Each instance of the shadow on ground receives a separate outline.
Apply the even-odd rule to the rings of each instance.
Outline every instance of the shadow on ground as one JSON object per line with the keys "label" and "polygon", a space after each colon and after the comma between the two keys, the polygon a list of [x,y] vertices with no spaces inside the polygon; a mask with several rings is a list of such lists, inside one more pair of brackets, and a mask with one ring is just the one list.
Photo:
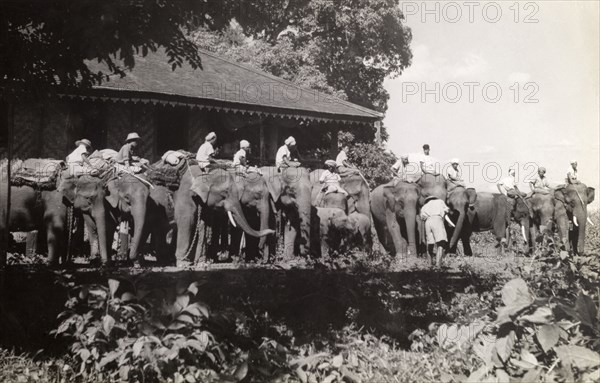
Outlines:
{"label": "shadow on ground", "polygon": [[[133,280],[154,287],[162,288],[179,283],[204,282],[198,297],[210,306],[213,311],[236,310],[256,319],[267,312],[272,321],[284,324],[291,330],[299,343],[316,339],[353,322],[379,335],[388,335],[401,345],[408,346],[408,335],[417,328],[425,328],[433,321],[443,321],[447,319],[443,310],[431,309],[437,304],[449,304],[454,297],[471,285],[476,292],[490,289],[489,282],[457,271],[436,272],[429,270],[411,270],[395,272],[358,272],[300,269],[288,270],[248,269],[234,269],[202,271],[148,272],[131,276],[129,269],[103,274],[96,271],[67,273],[74,284],[99,283],[106,284],[108,277]],[[34,352],[42,347],[47,352],[61,352],[64,346],[56,339],[48,335],[49,331],[57,326],[57,316],[63,309],[69,291],[63,284],[65,274],[46,270],[32,271],[18,269],[0,273],[0,347],[15,347],[20,350]]]}

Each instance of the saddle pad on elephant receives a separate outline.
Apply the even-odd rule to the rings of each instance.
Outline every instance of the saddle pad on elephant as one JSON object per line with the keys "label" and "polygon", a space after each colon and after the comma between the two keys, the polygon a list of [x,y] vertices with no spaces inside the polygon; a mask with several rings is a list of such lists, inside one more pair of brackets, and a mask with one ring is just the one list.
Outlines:
{"label": "saddle pad on elephant", "polygon": [[173,166],[160,160],[151,165],[151,170],[147,172],[147,174],[149,181],[157,185],[166,187],[173,190],[178,188],[180,183],[181,178],[185,172],[186,166],[186,161],[180,161],[177,165]]}
{"label": "saddle pad on elephant", "polygon": [[46,190],[52,190],[56,189],[56,183],[58,175],[61,170],[65,168],[65,164],[63,160],[45,159],[34,159],[23,160],[25,161],[17,160],[11,167],[11,184],[15,186],[29,186],[37,189]]}

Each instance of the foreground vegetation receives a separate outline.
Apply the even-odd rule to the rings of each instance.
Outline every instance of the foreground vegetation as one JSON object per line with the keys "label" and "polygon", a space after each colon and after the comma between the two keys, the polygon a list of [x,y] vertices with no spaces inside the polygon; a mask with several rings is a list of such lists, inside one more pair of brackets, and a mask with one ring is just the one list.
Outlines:
{"label": "foreground vegetation", "polygon": [[[0,381],[15,382],[238,382],[411,382],[415,381],[444,382],[545,382],[598,381],[600,375],[599,290],[599,232],[595,227],[587,236],[594,251],[590,256],[565,256],[540,247],[532,257],[517,256],[514,251],[504,257],[497,257],[492,249],[473,259],[459,257],[448,260],[448,271],[472,280],[463,291],[449,300],[431,299],[424,305],[408,307],[399,303],[406,293],[400,286],[374,284],[374,298],[390,313],[413,309],[415,316],[426,313],[421,324],[404,339],[390,336],[383,328],[360,327],[362,313],[358,307],[347,309],[347,326],[311,336],[296,334],[287,324],[272,318],[268,312],[256,312],[250,307],[210,307],[197,298],[204,285],[197,283],[157,288],[150,288],[137,280],[107,279],[105,283],[73,287],[53,334],[70,345],[64,354],[51,357],[42,352],[35,354],[20,354],[6,350],[0,351]],[[352,265],[356,273],[369,266],[361,258]],[[383,270],[391,266],[380,260],[371,264]],[[480,235],[478,246],[485,246],[487,238]],[[414,262],[415,270],[426,267],[423,262]],[[416,295],[422,286],[407,287]],[[432,314],[443,319],[429,322]]]}

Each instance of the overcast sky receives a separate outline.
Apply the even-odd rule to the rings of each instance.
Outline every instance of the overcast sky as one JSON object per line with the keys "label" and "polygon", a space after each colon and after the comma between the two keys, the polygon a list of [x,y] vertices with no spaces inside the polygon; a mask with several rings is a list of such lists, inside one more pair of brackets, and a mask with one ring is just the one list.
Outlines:
{"label": "overcast sky", "polygon": [[397,154],[419,152],[423,143],[430,143],[432,154],[443,162],[457,156],[462,162],[480,162],[473,166],[473,185],[480,190],[496,190],[495,183],[484,180],[484,164],[496,162],[486,168],[488,181],[496,181],[499,167],[505,177],[510,164],[517,162],[520,166],[519,181],[524,185],[523,178],[536,170],[526,163],[534,162],[547,168],[550,181],[556,184],[563,180],[571,158],[579,161],[580,180],[598,189],[600,168],[599,147],[599,33],[599,1],[479,2],[454,2],[416,1],[400,3],[413,33],[412,50],[414,55],[412,64],[400,77],[386,80],[385,87],[390,94],[389,107],[384,121],[391,136],[387,146]]}

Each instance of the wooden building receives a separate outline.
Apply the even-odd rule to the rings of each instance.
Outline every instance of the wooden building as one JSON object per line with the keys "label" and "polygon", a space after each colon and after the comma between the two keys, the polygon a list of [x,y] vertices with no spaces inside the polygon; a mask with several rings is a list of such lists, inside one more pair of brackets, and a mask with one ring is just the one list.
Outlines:
{"label": "wooden building", "polygon": [[[187,63],[173,71],[164,52],[159,52],[136,58],[135,68],[124,77],[113,76],[102,85],[89,90],[68,94],[43,102],[16,102],[0,97],[1,116],[9,116],[0,123],[0,155],[5,156],[8,124],[13,124],[12,158],[64,158],[74,147],[74,140],[81,138],[89,138],[96,149],[111,148],[119,150],[128,132],[136,131],[142,138],[138,154],[153,161],[169,149],[183,149],[195,152],[208,132],[215,131],[218,136],[217,146],[221,146],[220,157],[231,158],[240,139],[247,139],[251,142],[254,162],[262,165],[273,163],[277,149],[288,135],[296,135],[300,152],[309,152],[329,140],[333,149],[337,144],[337,130],[350,125],[375,130],[383,116],[378,112],[308,89],[303,88],[271,75],[219,57],[209,52],[201,51],[202,69],[193,70]],[[101,63],[89,62],[89,67],[94,70],[107,72]]]}

